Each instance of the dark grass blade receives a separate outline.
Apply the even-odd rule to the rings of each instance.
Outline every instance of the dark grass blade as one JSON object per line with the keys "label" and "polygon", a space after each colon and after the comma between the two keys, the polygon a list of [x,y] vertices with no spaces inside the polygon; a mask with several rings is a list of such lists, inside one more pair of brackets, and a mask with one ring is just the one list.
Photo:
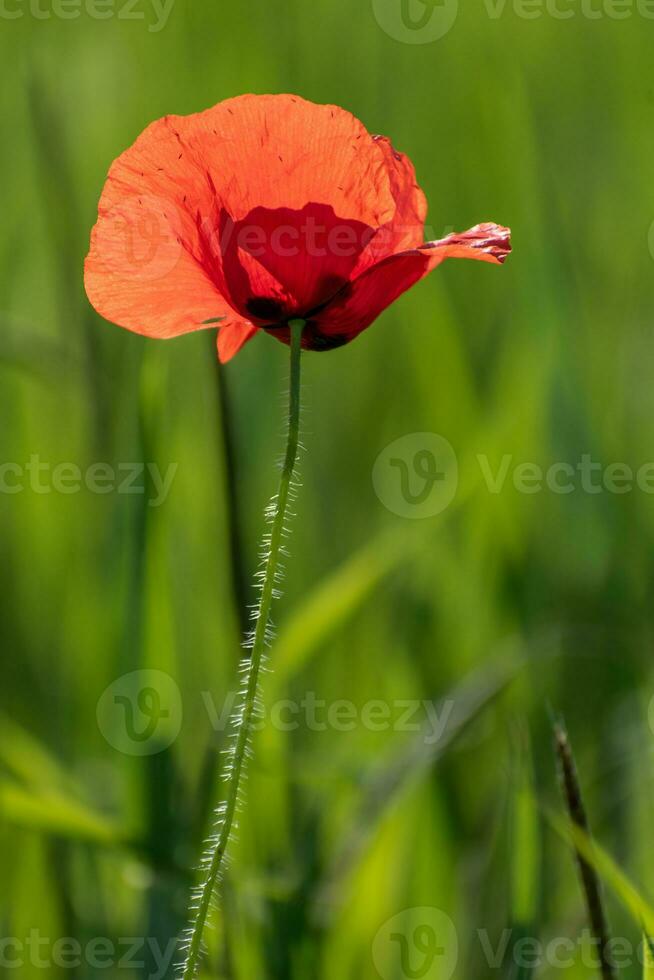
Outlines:
{"label": "dark grass blade", "polygon": [[645,934],[643,942],[644,942],[644,961],[643,980],[654,980],[654,940],[649,935]]}
{"label": "dark grass blade", "polygon": [[240,496],[238,492],[236,466],[236,436],[234,430],[233,408],[228,387],[227,372],[217,359],[215,348],[215,337],[212,332],[211,340],[212,346],[211,354],[215,363],[215,383],[220,429],[217,450],[221,456],[225,470],[226,488],[226,498],[225,502],[228,512],[229,550],[235,613],[240,625],[241,635],[245,635],[250,627],[248,612],[249,606],[252,600],[249,569],[244,558],[246,552],[241,537],[242,518],[239,505]]}
{"label": "dark grass blade", "polygon": [[[601,882],[595,867],[579,849],[575,847],[575,851],[593,939],[597,942],[600,964],[600,969],[603,980],[617,980],[617,975],[610,957],[610,944],[611,938]],[[560,722],[554,726],[555,744],[563,794],[570,820],[574,826],[590,837],[590,826],[584,804],[575,761],[566,729]]]}

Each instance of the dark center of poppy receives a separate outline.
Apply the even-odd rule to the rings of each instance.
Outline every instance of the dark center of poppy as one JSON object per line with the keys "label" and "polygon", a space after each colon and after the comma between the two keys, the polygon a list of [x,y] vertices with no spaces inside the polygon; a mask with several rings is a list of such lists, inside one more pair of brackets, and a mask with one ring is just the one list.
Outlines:
{"label": "dark center of poppy", "polygon": [[314,323],[308,322],[306,330],[306,344],[309,349],[317,351],[326,351],[338,348],[346,344],[350,338],[345,334],[324,334]]}
{"label": "dark center of poppy", "polygon": [[252,297],[247,300],[246,305],[247,312],[254,318],[275,323],[284,319],[285,314],[281,303],[274,299],[266,297]]}

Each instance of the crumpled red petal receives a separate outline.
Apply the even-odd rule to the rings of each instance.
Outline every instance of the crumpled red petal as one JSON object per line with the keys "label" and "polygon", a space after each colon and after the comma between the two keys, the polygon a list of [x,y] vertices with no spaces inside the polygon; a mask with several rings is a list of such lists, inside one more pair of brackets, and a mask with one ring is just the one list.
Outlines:
{"label": "crumpled red petal", "polygon": [[510,230],[495,224],[485,223],[459,234],[455,233],[439,241],[435,241],[388,257],[370,268],[343,289],[339,296],[310,321],[310,329],[317,337],[322,346],[338,346],[351,340],[367,327],[390,305],[401,295],[448,258],[466,258],[502,265],[511,251]]}

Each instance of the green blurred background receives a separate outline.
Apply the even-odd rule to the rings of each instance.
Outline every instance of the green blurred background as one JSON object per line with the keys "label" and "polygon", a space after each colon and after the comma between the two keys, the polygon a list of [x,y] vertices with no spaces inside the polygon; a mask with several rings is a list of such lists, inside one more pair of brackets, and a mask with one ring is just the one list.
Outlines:
{"label": "green blurred background", "polygon": [[[73,8],[7,0],[0,18],[3,205],[0,274],[0,463],[90,466],[146,462],[178,467],[164,505],[151,508],[152,493],[68,493],[25,490],[9,493],[17,470],[3,470],[0,604],[3,668],[0,690],[0,934],[23,946],[2,945],[1,976],[168,978],[156,963],[184,924],[190,875],[221,788],[222,711],[236,685],[241,624],[279,450],[288,350],[267,336],[258,337],[226,369],[218,370],[213,336],[202,332],[167,344],[145,341],[100,320],[84,297],[81,268],[107,167],[150,121],[166,113],[192,113],[238,93],[289,91],[346,107],[412,157],[429,201],[434,236],[492,219],[512,226],[515,252],[504,268],[450,262],[404,297],[350,347],[305,357],[303,483],[266,702],[347,699],[357,712],[353,724],[313,725],[302,712],[296,731],[269,722],[257,737],[244,812],[204,978],[244,980],[555,977],[561,968],[518,969],[510,945],[521,936],[577,939],[586,922],[570,852],[548,824],[547,810],[560,807],[551,743],[551,714],[566,716],[596,834],[642,891],[654,888],[651,757],[654,500],[635,485],[631,492],[519,493],[510,473],[500,493],[490,493],[479,464],[579,462],[583,456],[636,469],[654,459],[654,344],[652,330],[654,99],[654,22],[635,9],[621,20],[610,6],[560,3],[573,17],[463,2],[448,32],[429,43],[415,43],[430,9],[413,0],[414,31],[402,24],[400,0],[286,0],[285,4],[175,1],[164,24],[147,2],[104,8],[105,20]],[[400,436],[435,431],[452,443],[459,465],[458,495],[440,515],[419,521],[396,516],[374,492],[371,473],[379,453]],[[96,710],[106,688],[136,697],[139,670],[169,674],[181,695],[148,743],[121,742],[120,711],[108,719]],[[445,730],[435,742],[399,723],[401,705],[435,700]],[[421,955],[416,925],[454,923],[444,956]],[[390,919],[417,908],[406,935],[413,973],[402,967]],[[360,712],[370,701],[383,701],[395,722],[376,732]],[[615,933],[636,944],[640,929],[609,897]],[[57,939],[73,936],[83,949],[81,966],[65,965]],[[564,972],[574,980],[597,975],[579,950]],[[510,934],[504,963],[488,965],[483,942],[496,948]],[[142,937],[129,965],[124,937]],[[641,976],[637,962],[620,975]]]}

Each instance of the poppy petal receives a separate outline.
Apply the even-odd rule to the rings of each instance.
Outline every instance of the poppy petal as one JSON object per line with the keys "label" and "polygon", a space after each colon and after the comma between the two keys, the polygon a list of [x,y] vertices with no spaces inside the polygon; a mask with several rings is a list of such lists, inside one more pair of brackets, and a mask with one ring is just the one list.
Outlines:
{"label": "poppy petal", "polygon": [[481,224],[461,234],[453,234],[442,240],[429,243],[388,257],[370,268],[343,289],[339,295],[316,316],[311,319],[306,343],[321,348],[338,346],[351,340],[372,323],[388,306],[446,259],[452,257],[474,259],[501,265],[511,250],[509,229],[493,224]]}
{"label": "poppy petal", "polygon": [[253,233],[262,229],[235,222],[224,208],[220,217],[220,260],[223,273],[226,293],[234,307],[258,325],[279,321],[292,314],[294,303],[293,297],[274,274],[255,258]]}
{"label": "poppy petal", "polygon": [[[150,125],[112,165],[102,194],[85,269],[85,285],[92,304],[104,317],[141,334],[164,338],[218,324],[220,359],[229,359],[261,326],[286,341],[288,330],[281,325],[294,315],[306,318],[305,346],[323,350],[347,342],[372,322],[397,297],[447,257],[466,257],[501,263],[510,249],[508,231],[496,225],[480,225],[460,235],[421,245],[427,205],[409,158],[396,151],[386,137],[372,137],[355,117],[337,106],[319,106],[292,95],[247,95],[187,117],[168,116]],[[224,233],[254,229],[264,236],[263,250],[258,254],[238,241],[224,241]],[[301,236],[290,253],[272,239],[282,230]],[[329,240],[314,252],[306,222],[316,224]]]}
{"label": "poppy petal", "polygon": [[98,206],[98,220],[91,234],[91,247],[85,262],[84,282],[89,300],[102,316],[130,330],[153,337],[166,338],[202,328],[206,320],[219,318],[236,323],[243,321],[228,302],[221,287],[219,263],[209,264],[206,259],[208,245],[187,202],[200,200],[207,214],[215,204],[208,198],[203,182],[192,167],[183,167],[179,158],[179,145],[172,146],[167,120],[152,124],[112,165]]}
{"label": "poppy petal", "polygon": [[359,257],[374,234],[374,229],[362,222],[340,217],[330,205],[311,203],[300,210],[256,208],[241,221],[231,225],[230,234],[223,234],[223,265],[226,284],[234,306],[248,317],[259,317],[264,322],[279,322],[294,316],[302,316],[330,301],[350,279]]}
{"label": "poppy petal", "polygon": [[375,136],[373,141],[384,158],[395,203],[395,211],[391,219],[377,231],[366,250],[362,254],[355,270],[356,274],[360,274],[367,268],[389,255],[421,245],[424,240],[424,228],[428,208],[426,196],[417,182],[415,169],[409,157],[395,149],[389,138],[382,136]]}
{"label": "poppy petal", "polygon": [[257,328],[247,324],[242,323],[238,323],[233,325],[229,325],[219,328],[217,334],[217,346],[219,359],[221,363],[226,363],[258,332]]}
{"label": "poppy petal", "polygon": [[385,159],[361,122],[344,109],[331,105],[317,105],[292,95],[244,95],[223,102],[205,111],[184,117],[168,117],[177,142],[175,149],[183,152],[204,175],[206,187],[211,186],[235,221],[243,220],[255,207],[301,209],[310,202],[329,204],[342,219],[355,219],[377,228],[391,219],[396,209]]}
{"label": "poppy petal", "polygon": [[[129,329],[156,337],[167,337],[197,329],[208,317],[225,317],[228,322],[248,322],[243,302],[232,301],[224,280],[220,238],[220,214],[226,211],[234,221],[241,221],[256,208],[301,210],[310,202],[328,204],[343,222],[354,221],[375,228],[392,220],[397,208],[383,149],[375,143],[357,118],[337,106],[320,106],[291,95],[249,96],[228,100],[208,110],[185,117],[167,116],[150,125],[112,165],[99,205],[99,215],[84,273],[88,297],[101,315]],[[276,284],[253,264],[253,272],[258,295]],[[320,284],[313,270],[302,299],[318,297],[319,303],[330,296],[311,290]],[[332,296],[342,283],[332,281]]]}

